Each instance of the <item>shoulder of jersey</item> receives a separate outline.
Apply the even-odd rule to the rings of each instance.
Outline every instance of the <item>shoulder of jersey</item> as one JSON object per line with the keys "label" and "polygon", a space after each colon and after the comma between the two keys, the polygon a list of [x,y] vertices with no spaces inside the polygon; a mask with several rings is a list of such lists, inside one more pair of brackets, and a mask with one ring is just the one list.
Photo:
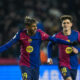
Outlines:
{"label": "shoulder of jersey", "polygon": [[59,34],[61,34],[61,32],[57,33],[56,33],[52,35],[54,37]]}

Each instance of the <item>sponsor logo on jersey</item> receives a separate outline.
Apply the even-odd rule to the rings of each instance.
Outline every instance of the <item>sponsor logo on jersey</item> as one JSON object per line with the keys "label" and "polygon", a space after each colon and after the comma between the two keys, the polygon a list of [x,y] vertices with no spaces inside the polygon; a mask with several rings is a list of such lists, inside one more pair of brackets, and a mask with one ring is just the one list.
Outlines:
{"label": "sponsor logo on jersey", "polygon": [[33,47],[31,46],[27,46],[26,48],[26,52],[30,52],[29,53],[33,52]]}
{"label": "sponsor logo on jersey", "polygon": [[67,54],[71,54],[72,52],[72,47],[67,47],[65,50],[65,51]]}
{"label": "sponsor logo on jersey", "polygon": [[[66,47],[65,51],[67,54],[71,54],[72,52],[72,47]],[[69,40],[65,40],[69,42],[71,41]]]}

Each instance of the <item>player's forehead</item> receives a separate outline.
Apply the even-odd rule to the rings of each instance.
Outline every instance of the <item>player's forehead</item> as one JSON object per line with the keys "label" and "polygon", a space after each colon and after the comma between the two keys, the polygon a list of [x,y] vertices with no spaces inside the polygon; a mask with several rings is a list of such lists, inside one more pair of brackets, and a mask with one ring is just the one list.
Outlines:
{"label": "player's forehead", "polygon": [[66,19],[62,21],[62,23],[66,23],[67,22],[71,23],[70,19]]}

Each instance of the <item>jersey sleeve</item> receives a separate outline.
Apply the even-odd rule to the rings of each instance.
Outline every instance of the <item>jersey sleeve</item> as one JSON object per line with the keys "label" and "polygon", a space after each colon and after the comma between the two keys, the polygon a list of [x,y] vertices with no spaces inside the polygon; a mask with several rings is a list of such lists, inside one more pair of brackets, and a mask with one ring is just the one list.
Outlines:
{"label": "jersey sleeve", "polygon": [[67,41],[57,38],[56,39],[54,34],[54,36],[50,36],[46,33],[39,29],[38,32],[40,32],[41,36],[41,40],[49,40],[55,42],[53,43],[58,43],[67,45],[71,45],[71,43]]}
{"label": "jersey sleeve", "polygon": [[57,38],[51,36],[50,35],[49,40],[54,42],[55,43],[63,44],[68,45],[72,45],[70,42]]}
{"label": "jersey sleeve", "polygon": [[78,41],[80,44],[80,32],[78,32]]}
{"label": "jersey sleeve", "polygon": [[[80,44],[80,32],[78,32],[78,41]],[[80,53],[80,48],[78,47],[74,47],[77,48],[79,53]]]}
{"label": "jersey sleeve", "polygon": [[49,36],[48,34],[43,31],[39,29],[38,28],[38,32],[40,32],[41,38],[41,40],[48,40]]}
{"label": "jersey sleeve", "polygon": [[50,40],[47,47],[47,50],[48,58],[51,58],[52,50],[52,48],[53,44]]}
{"label": "jersey sleeve", "polygon": [[17,32],[15,36],[8,42],[0,47],[0,53],[1,53],[9,48],[14,44],[19,41],[20,37],[20,32]]}

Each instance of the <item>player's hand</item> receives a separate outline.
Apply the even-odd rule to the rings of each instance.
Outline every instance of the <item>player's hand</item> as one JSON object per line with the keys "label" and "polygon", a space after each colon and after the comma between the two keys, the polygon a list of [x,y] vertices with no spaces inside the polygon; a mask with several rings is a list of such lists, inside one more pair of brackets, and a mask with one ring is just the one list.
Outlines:
{"label": "player's hand", "polygon": [[78,54],[78,49],[74,47],[72,47],[72,49],[73,53]]}
{"label": "player's hand", "polygon": [[48,58],[47,63],[49,64],[53,64],[53,60],[50,58]]}
{"label": "player's hand", "polygon": [[78,42],[74,41],[75,42],[70,42],[70,45],[75,46],[79,44]]}

